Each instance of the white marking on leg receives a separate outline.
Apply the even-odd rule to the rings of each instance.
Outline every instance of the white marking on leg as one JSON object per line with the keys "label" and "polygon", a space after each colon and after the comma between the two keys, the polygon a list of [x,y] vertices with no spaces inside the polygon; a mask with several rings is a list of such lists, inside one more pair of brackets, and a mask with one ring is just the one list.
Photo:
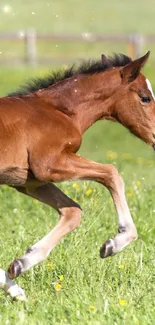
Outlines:
{"label": "white marking on leg", "polygon": [[149,80],[147,78],[146,81],[148,88],[150,91],[154,100],[155,100],[155,97],[153,91],[152,86]]}
{"label": "white marking on leg", "polygon": [[118,217],[118,223],[120,231],[122,229],[123,231],[116,235],[113,239],[115,243],[115,248],[113,249],[113,253],[118,253],[116,252],[120,251],[132,241],[137,239],[138,235],[137,236],[137,231],[131,216],[126,200],[124,190],[120,190],[119,192],[119,196],[113,197],[114,203],[117,211]]}
{"label": "white marking on leg", "polygon": [[8,276],[7,272],[6,272],[2,269],[0,269],[0,288],[2,289],[14,299],[24,301],[26,300],[25,294],[23,289],[21,288],[11,280]]}
{"label": "white marking on leg", "polygon": [[[31,267],[41,262],[46,258],[61,239],[63,237],[67,234],[73,230],[79,225],[81,213],[81,209],[74,207],[70,207],[68,208],[63,208],[62,215],[65,214],[61,218],[57,225],[46,235],[39,241],[31,247],[30,246],[30,250],[19,259],[18,262],[22,263],[21,269],[21,273],[23,273],[29,269]],[[67,217],[67,212],[71,215],[73,215],[73,219]]]}

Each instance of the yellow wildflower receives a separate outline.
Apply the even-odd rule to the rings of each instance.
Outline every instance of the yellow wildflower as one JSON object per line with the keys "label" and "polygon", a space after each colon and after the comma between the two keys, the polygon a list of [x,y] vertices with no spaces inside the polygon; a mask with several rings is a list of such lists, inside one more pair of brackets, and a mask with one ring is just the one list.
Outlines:
{"label": "yellow wildflower", "polygon": [[132,197],[133,196],[133,192],[128,192],[127,195],[128,197]]}
{"label": "yellow wildflower", "polygon": [[136,181],[136,185],[138,186],[142,183],[140,181]]}
{"label": "yellow wildflower", "polygon": [[81,189],[78,183],[73,183],[72,187],[77,190],[76,191],[76,192],[80,192],[81,190]]}
{"label": "yellow wildflower", "polygon": [[48,266],[52,272],[53,269],[53,264],[51,263],[49,263]]}
{"label": "yellow wildflower", "polygon": [[124,264],[120,264],[122,265],[119,265],[119,269],[124,269],[125,268]]}
{"label": "yellow wildflower", "polygon": [[73,183],[72,187],[76,189],[80,187],[79,186],[78,183]]}
{"label": "yellow wildflower", "polygon": [[40,202],[35,199],[33,199],[33,203],[37,205],[38,204],[40,204],[38,203]]}
{"label": "yellow wildflower", "polygon": [[93,190],[90,188],[88,189],[87,190],[85,193],[88,197],[89,196],[92,194]]}
{"label": "yellow wildflower", "polygon": [[62,283],[63,279],[63,275],[60,275],[59,278],[59,279]]}
{"label": "yellow wildflower", "polygon": [[107,154],[107,158],[111,160],[117,159],[118,156],[116,152],[108,151]]}
{"label": "yellow wildflower", "polygon": [[55,286],[55,290],[58,292],[61,291],[62,287],[63,286],[59,283],[58,282]]}
{"label": "yellow wildflower", "polygon": [[121,306],[123,306],[127,304],[127,301],[122,299],[123,300],[119,300],[120,307]]}
{"label": "yellow wildflower", "polygon": [[97,308],[95,306],[91,305],[89,307],[90,310],[95,310]]}

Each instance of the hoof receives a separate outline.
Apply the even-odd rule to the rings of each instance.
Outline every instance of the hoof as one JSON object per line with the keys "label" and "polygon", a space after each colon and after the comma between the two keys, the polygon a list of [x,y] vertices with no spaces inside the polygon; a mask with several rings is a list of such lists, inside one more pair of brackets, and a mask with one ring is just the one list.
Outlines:
{"label": "hoof", "polygon": [[105,258],[111,256],[115,254],[114,251],[114,243],[113,239],[109,239],[109,241],[108,239],[100,249],[100,256],[101,258]]}
{"label": "hoof", "polygon": [[8,269],[8,275],[10,279],[13,279],[19,276],[22,272],[22,262],[21,264],[20,260],[14,260],[10,265]]}
{"label": "hoof", "polygon": [[26,298],[24,290],[21,288],[16,284],[13,285],[8,289],[6,293],[10,295],[14,301],[20,301],[25,302],[26,300]]}

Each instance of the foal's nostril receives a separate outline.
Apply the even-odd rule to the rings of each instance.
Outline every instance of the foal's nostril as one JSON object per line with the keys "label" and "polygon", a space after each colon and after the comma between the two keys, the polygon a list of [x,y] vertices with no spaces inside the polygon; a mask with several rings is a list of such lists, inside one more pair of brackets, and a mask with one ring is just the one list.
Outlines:
{"label": "foal's nostril", "polygon": [[155,138],[155,133],[153,133],[153,138]]}

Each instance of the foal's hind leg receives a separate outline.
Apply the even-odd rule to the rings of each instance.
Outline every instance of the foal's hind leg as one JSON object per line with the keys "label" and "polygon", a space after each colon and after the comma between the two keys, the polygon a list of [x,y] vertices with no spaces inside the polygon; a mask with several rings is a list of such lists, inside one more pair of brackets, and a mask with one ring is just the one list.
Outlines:
{"label": "foal's hind leg", "polygon": [[0,288],[2,289],[15,300],[25,301],[26,299],[25,294],[23,289],[21,288],[11,280],[8,276],[7,272],[0,268]]}
{"label": "foal's hind leg", "polygon": [[33,266],[44,260],[58,243],[62,237],[73,230],[80,225],[80,221],[81,213],[81,209],[79,205],[68,197],[59,189],[53,184],[48,184],[44,185],[38,185],[37,187],[25,188],[16,188],[23,193],[33,197],[44,203],[48,204],[58,211],[60,215],[60,220],[56,226],[44,237],[38,242],[28,249],[26,253],[22,257],[18,259],[13,261],[10,266],[8,272],[10,278],[12,279],[18,276],[26,271]]}

